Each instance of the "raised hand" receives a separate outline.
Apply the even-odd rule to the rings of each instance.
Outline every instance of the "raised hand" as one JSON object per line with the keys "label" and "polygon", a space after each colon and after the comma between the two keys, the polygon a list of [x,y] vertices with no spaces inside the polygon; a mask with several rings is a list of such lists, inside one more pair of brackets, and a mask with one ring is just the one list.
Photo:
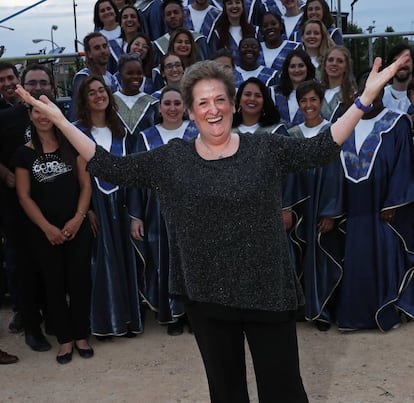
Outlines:
{"label": "raised hand", "polygon": [[15,92],[28,104],[39,110],[46,115],[49,120],[56,124],[62,119],[65,119],[61,111],[57,105],[46,97],[45,95],[41,95],[39,99],[36,99],[20,85],[17,85]]}
{"label": "raised hand", "polygon": [[403,65],[408,61],[411,56],[409,50],[405,50],[396,61],[381,71],[379,71],[382,63],[380,58],[376,58],[373,65],[372,69],[367,79],[365,88],[361,96],[361,101],[364,105],[368,105],[372,103],[378,94],[381,90],[392,78]]}

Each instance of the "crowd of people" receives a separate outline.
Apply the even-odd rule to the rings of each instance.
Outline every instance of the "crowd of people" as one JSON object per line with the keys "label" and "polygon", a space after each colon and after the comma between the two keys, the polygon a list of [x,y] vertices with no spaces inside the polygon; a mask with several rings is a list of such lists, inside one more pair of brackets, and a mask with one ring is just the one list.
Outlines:
{"label": "crowd of people", "polygon": [[[197,1],[184,5],[180,0],[125,1],[96,0],[91,32],[84,38],[85,67],[74,75],[71,105],[64,118],[55,104],[53,74],[46,65],[30,64],[20,73],[12,63],[0,62],[0,134],[1,224],[8,291],[14,312],[9,331],[24,332],[26,345],[38,352],[52,349],[44,333],[57,337],[59,348],[55,359],[62,365],[71,362],[74,348],[83,359],[94,356],[89,335],[102,342],[117,336],[134,337],[145,330],[145,316],[152,312],[170,335],[182,334],[186,326],[193,331],[205,364],[212,402],[248,402],[244,364],[244,336],[248,340],[254,361],[260,401],[272,401],[276,386],[286,402],[307,402],[299,371],[295,321],[305,319],[324,332],[335,324],[340,330],[377,329],[387,331],[414,317],[414,157],[411,116],[414,112],[413,49],[402,43],[391,49],[380,73],[377,60],[371,73],[354,74],[351,58],[325,0]],[[19,358],[0,350],[0,364],[15,363]]]}

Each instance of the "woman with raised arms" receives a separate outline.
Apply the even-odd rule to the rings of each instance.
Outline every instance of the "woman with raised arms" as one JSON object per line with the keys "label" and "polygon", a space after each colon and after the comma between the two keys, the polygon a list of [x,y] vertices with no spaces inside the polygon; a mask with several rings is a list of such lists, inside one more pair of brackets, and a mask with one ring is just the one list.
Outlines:
{"label": "woman with raised arms", "polygon": [[187,68],[181,84],[184,102],[199,131],[199,136],[192,142],[174,138],[168,144],[143,153],[118,158],[103,150],[65,119],[59,109],[44,98],[38,102],[19,86],[17,92],[27,102],[42,110],[63,133],[86,160],[91,174],[120,185],[149,187],[157,193],[169,233],[173,234],[170,244],[170,257],[176,270],[170,273],[170,292],[183,299],[206,369],[212,402],[249,402],[245,362],[245,337],[248,343],[254,364],[259,401],[309,402],[300,376],[295,315],[298,305],[303,304],[303,295],[290,263],[281,209],[282,186],[287,173],[324,164],[339,154],[342,145],[363,115],[362,107],[370,105],[378,93],[409,56],[407,51],[396,62],[379,73],[380,59],[376,60],[366,87],[357,104],[352,105],[340,120],[319,135],[308,139],[297,139],[265,133],[259,135],[237,134],[231,130],[234,107],[234,84],[230,70],[212,61],[199,62]]}

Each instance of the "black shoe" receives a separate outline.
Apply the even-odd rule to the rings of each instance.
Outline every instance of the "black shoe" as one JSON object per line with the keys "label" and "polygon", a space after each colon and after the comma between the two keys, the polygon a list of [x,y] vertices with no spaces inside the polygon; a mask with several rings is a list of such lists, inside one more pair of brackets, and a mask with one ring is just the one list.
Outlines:
{"label": "black shoe", "polygon": [[314,321],[315,325],[319,331],[327,331],[329,330],[331,326],[329,322],[326,322],[319,320]]}
{"label": "black shoe", "polygon": [[103,342],[112,341],[112,338],[114,338],[110,335],[96,335],[96,340]]}
{"label": "black shoe", "polygon": [[16,363],[18,361],[18,357],[7,353],[7,352],[0,350],[0,365],[4,365]]}
{"label": "black shoe", "polygon": [[43,334],[33,334],[27,333],[25,336],[25,341],[28,346],[33,350],[35,351],[42,352],[48,351],[51,349],[51,345],[47,340]]}
{"label": "black shoe", "polygon": [[70,362],[71,362],[72,359],[73,349],[71,351],[63,355],[57,355],[56,357],[56,361],[60,364],[66,364]]}
{"label": "black shoe", "polygon": [[87,349],[82,349],[77,346],[75,342],[75,348],[78,352],[80,357],[86,359],[90,358],[94,356],[94,351],[92,347],[91,347]]}
{"label": "black shoe", "polygon": [[129,338],[135,338],[137,335],[138,334],[131,331],[129,329],[128,332],[122,335],[122,337]]}
{"label": "black shoe", "polygon": [[9,324],[8,328],[10,333],[16,334],[17,333],[21,333],[23,330],[23,321],[22,316],[20,312],[15,312]]}
{"label": "black shoe", "polygon": [[184,325],[183,320],[182,321],[180,317],[176,322],[170,323],[168,325],[167,331],[168,335],[173,336],[177,336],[183,334],[184,329]]}

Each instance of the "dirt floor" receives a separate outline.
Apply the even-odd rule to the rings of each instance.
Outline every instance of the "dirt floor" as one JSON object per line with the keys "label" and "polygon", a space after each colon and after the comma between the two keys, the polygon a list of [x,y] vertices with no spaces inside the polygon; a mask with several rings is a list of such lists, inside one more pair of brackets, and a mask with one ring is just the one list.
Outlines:
{"label": "dirt floor", "polygon": [[[118,338],[109,342],[98,342],[93,337],[91,341],[95,349],[95,357],[89,360],[81,359],[75,352],[72,362],[64,366],[58,364],[55,360],[57,345],[53,337],[48,338],[54,345],[52,351],[41,353],[33,352],[25,345],[23,336],[9,334],[6,328],[12,312],[3,308],[0,312],[0,348],[19,356],[20,360],[17,364],[0,366],[0,402],[87,402],[192,403],[209,401],[205,375],[193,336],[189,333],[174,337],[166,335],[166,328],[158,325],[150,316],[147,320],[145,332],[134,339]],[[299,323],[298,328],[302,375],[311,402],[354,403],[403,403],[414,402],[414,323],[410,322],[393,331],[384,334],[377,331],[361,331],[342,334],[334,328],[323,334],[307,323]],[[253,372],[250,359],[248,359],[248,372],[251,402],[257,402]]]}

